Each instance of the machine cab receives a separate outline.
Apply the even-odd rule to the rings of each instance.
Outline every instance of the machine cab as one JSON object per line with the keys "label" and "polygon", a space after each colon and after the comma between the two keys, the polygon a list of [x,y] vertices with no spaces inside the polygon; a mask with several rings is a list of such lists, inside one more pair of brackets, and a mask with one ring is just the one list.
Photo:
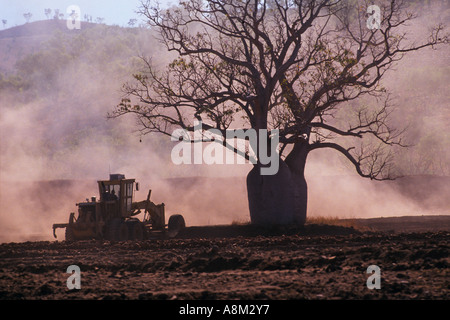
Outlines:
{"label": "machine cab", "polygon": [[134,189],[135,179],[126,179],[124,174],[110,174],[110,179],[106,180],[98,181],[100,198],[100,202],[104,203],[107,207],[105,212],[112,212],[113,216],[120,217],[125,217],[129,216],[132,211],[133,196],[135,195],[133,193]]}

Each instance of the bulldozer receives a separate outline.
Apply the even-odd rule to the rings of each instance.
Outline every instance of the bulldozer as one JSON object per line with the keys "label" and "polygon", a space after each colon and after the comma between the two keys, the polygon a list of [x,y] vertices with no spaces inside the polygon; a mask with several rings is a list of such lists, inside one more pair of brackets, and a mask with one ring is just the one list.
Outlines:
{"label": "bulldozer", "polygon": [[[56,228],[65,228],[65,241],[72,241],[94,239],[100,239],[113,241],[142,240],[155,238],[174,237],[185,227],[185,221],[182,215],[177,214],[171,215],[166,226],[165,219],[165,203],[157,204],[150,202],[151,190],[149,190],[146,201],[134,202],[135,191],[139,191],[139,183],[132,179],[126,179],[124,174],[110,174],[109,180],[97,180],[100,198],[92,197],[84,202],[76,203],[78,210],[77,217],[74,212],[69,214],[69,223],[53,224],[53,234],[56,239]],[[142,221],[135,217],[144,210]]]}

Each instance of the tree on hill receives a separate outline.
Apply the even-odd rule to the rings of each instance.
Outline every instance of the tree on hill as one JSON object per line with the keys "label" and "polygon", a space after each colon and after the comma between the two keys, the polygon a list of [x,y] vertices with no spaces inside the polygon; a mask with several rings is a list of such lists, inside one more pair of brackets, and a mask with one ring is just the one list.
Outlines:
{"label": "tree on hill", "polygon": [[54,9],[54,14],[53,19],[58,20],[60,17],[60,10],[58,9]]}
{"label": "tree on hill", "polygon": [[27,23],[29,23],[30,19],[31,21],[32,13],[28,13],[30,12],[23,14],[23,15],[25,18]]}
{"label": "tree on hill", "polygon": [[130,19],[128,23],[129,26],[132,27],[136,24],[137,20],[138,19],[133,19],[135,18],[131,19]]}
{"label": "tree on hill", "polygon": [[48,20],[49,19],[50,19],[51,14],[52,10],[50,8],[46,8],[45,10],[44,8],[44,12]]}
{"label": "tree on hill", "polygon": [[[257,160],[247,177],[248,201],[252,223],[305,223],[307,200],[307,186],[304,173],[309,152],[325,148],[335,150],[348,160],[362,177],[378,180],[394,179],[390,146],[402,146],[401,131],[390,125],[391,105],[387,91],[380,83],[384,76],[406,53],[448,42],[441,25],[436,26],[421,43],[412,43],[407,36],[408,23],[416,16],[408,11],[406,2],[399,0],[380,0],[374,8],[369,1],[319,0],[304,1],[258,0],[196,0],[179,2],[181,6],[164,11],[149,2],[142,2],[141,12],[158,32],[161,40],[168,50],[177,53],[178,57],[161,72],[154,67],[149,59],[142,58],[145,66],[141,72],[134,75],[134,80],[124,85],[125,96],[109,117],[115,117],[130,114],[137,116],[142,134],[157,132],[170,136],[178,127],[192,133],[195,129],[194,121],[203,121],[203,129],[213,129],[225,135],[225,130],[238,126],[256,130],[259,140],[267,138],[259,135],[260,129],[278,130],[280,143],[278,172],[274,175],[262,175],[265,164],[261,160],[265,154],[256,154]],[[353,120],[340,124],[335,118],[337,113],[342,111],[354,114]],[[238,150],[232,142],[223,140],[222,145],[250,159],[248,150]],[[366,106],[369,100],[375,107]]]}
{"label": "tree on hill", "polygon": [[3,28],[5,28],[7,24],[7,20],[6,19],[2,19]]}

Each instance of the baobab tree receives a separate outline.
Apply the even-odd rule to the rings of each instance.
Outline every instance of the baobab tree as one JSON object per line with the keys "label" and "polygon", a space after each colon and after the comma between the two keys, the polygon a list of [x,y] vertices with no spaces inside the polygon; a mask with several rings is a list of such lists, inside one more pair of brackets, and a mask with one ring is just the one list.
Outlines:
{"label": "baobab tree", "polygon": [[[231,128],[279,131],[279,171],[274,175],[262,175],[261,170],[264,166],[259,155],[247,177],[247,188],[251,223],[305,223],[307,207],[307,185],[304,174],[308,154],[319,149],[328,148],[337,151],[352,164],[360,176],[376,180],[393,179],[392,155],[388,148],[397,145],[402,146],[401,131],[390,125],[391,104],[387,90],[380,84],[384,76],[406,53],[448,42],[441,24],[431,30],[428,38],[419,43],[414,43],[407,38],[408,22],[415,18],[403,0],[378,0],[376,8],[367,1],[339,0],[295,0],[291,1],[271,0],[194,0],[179,3],[179,7],[163,10],[149,2],[143,2],[140,11],[152,28],[158,31],[160,40],[169,51],[177,53],[178,57],[163,70],[157,70],[148,58],[142,57],[144,68],[123,86],[125,96],[108,117],[116,117],[132,113],[138,118],[141,134],[157,132],[170,136],[177,127],[192,133],[195,129],[194,120],[202,121],[204,129],[214,129],[222,133]],[[238,150],[234,142],[221,141],[225,147],[249,158],[249,150]],[[353,118],[344,123],[335,120],[335,115],[341,111],[354,114]],[[373,105],[369,108],[362,103],[370,98]]]}
{"label": "baobab tree", "polygon": [[23,15],[26,20],[26,23],[29,23],[30,19],[31,21],[32,13],[24,13]]}

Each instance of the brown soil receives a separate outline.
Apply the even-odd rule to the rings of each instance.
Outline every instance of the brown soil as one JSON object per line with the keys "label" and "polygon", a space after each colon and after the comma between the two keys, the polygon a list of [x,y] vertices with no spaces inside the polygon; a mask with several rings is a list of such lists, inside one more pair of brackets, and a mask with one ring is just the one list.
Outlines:
{"label": "brown soil", "polygon": [[[107,241],[82,241],[68,244],[64,241],[10,243],[0,244],[0,299],[448,299],[450,290],[449,275],[449,216],[422,219],[422,229],[418,232],[395,232],[400,226],[405,227],[421,217],[399,219],[391,223],[389,232],[377,231],[372,222],[371,231],[362,231],[352,228],[324,225],[307,225],[302,228],[277,228],[265,229],[248,226],[223,226],[188,229],[176,239],[135,242],[111,243]],[[65,271],[69,265],[79,265],[81,272],[81,290],[68,290],[66,284],[69,275]],[[368,266],[374,264],[381,268],[381,289],[367,289],[366,282],[369,276],[366,272]],[[431,232],[425,229],[428,222]]]}

